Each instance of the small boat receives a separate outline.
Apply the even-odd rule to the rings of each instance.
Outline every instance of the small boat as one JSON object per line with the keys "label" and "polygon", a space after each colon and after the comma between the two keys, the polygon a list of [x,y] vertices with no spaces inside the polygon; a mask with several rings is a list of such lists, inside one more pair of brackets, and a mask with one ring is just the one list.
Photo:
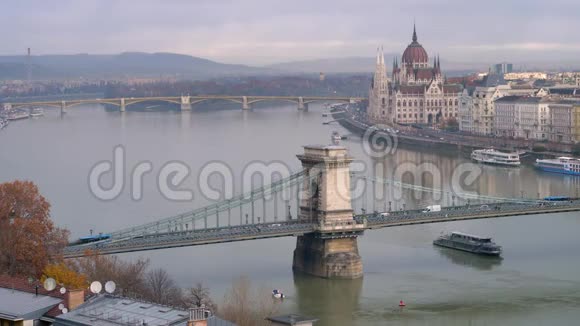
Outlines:
{"label": "small boat", "polygon": [[452,232],[452,233],[440,236],[440,237],[433,241],[433,244],[438,246],[460,250],[476,254],[494,256],[498,256],[502,253],[502,248],[493,242],[491,238],[467,234],[459,232]]}
{"label": "small boat", "polygon": [[44,115],[44,110],[41,108],[35,108],[31,111],[30,116],[31,117],[39,117]]}
{"label": "small boat", "polygon": [[537,159],[535,165],[536,168],[543,171],[571,175],[580,175],[580,159],[576,158],[568,157],[559,157],[556,159]]}
{"label": "small boat", "polygon": [[337,131],[334,131],[331,136],[332,143],[336,145],[338,145],[342,139],[342,138]]}
{"label": "small boat", "polygon": [[471,154],[471,159],[477,162],[487,164],[501,165],[508,166],[520,166],[521,162],[520,163],[519,153],[507,153],[495,150],[496,149],[480,149],[478,150],[474,150]]}
{"label": "small boat", "polygon": [[0,118],[0,130],[6,127],[8,124],[9,123],[8,120],[4,119],[5,118]]}
{"label": "small boat", "polygon": [[272,292],[272,296],[277,299],[284,299],[285,297],[285,296],[282,292],[277,289],[274,289]]}

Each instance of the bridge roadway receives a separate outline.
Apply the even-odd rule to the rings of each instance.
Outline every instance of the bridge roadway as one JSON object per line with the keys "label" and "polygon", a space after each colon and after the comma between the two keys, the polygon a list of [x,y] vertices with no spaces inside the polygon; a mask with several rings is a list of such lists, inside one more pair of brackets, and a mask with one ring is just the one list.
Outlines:
{"label": "bridge roadway", "polygon": [[171,248],[249,240],[302,235],[315,232],[336,237],[347,236],[353,232],[361,233],[365,230],[419,224],[447,222],[465,220],[494,218],[527,215],[580,211],[580,199],[571,201],[557,202],[547,202],[543,201],[515,203],[504,203],[450,207],[443,208],[440,212],[424,213],[420,210],[402,211],[383,213],[376,212],[369,214],[355,216],[355,223],[348,226],[342,226],[327,227],[306,221],[298,221],[294,220],[272,223],[251,224],[195,230],[158,233],[116,239],[112,239],[86,244],[77,245],[73,244],[64,249],[64,258],[71,258],[83,257],[92,252],[97,252],[101,254],[113,254]]}

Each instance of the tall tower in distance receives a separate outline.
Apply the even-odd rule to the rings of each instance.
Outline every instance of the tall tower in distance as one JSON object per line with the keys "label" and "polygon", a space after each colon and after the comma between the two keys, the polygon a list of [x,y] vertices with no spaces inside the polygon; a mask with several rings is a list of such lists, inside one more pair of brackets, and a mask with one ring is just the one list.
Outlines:
{"label": "tall tower in distance", "polygon": [[389,88],[383,51],[381,46],[381,50],[377,49],[376,66],[374,75],[371,82],[371,87],[369,93],[369,107],[368,112],[371,122],[376,123],[390,120],[388,117],[391,113],[389,109]]}
{"label": "tall tower in distance", "polygon": [[31,82],[32,73],[31,66],[31,48],[27,48],[27,83],[30,84]]}

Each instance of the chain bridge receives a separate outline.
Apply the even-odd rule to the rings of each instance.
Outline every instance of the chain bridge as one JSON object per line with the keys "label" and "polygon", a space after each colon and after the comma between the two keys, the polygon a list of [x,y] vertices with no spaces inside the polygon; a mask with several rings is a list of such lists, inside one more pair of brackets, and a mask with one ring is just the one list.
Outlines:
{"label": "chain bridge", "polygon": [[[362,235],[366,230],[407,225],[549,213],[580,211],[580,200],[549,201],[540,199],[520,198],[504,198],[467,192],[463,193],[405,183],[398,180],[378,178],[350,172],[351,158],[344,147],[334,145],[324,146],[305,146],[303,154],[298,155],[303,167],[302,171],[226,200],[177,215],[92,238],[88,241],[80,240],[70,244],[64,251],[65,258],[73,258],[96,254],[112,254],[279,237],[297,237],[293,268],[314,275],[331,278],[354,278],[362,276],[362,260],[358,253],[357,237]],[[407,209],[403,200],[385,194],[394,188],[402,192],[427,194],[433,200],[437,197],[442,205],[441,210],[428,212],[423,209]],[[364,184],[362,191],[356,194],[354,184]],[[426,205],[433,205],[435,201],[428,201]],[[353,205],[359,205],[356,213]]]}

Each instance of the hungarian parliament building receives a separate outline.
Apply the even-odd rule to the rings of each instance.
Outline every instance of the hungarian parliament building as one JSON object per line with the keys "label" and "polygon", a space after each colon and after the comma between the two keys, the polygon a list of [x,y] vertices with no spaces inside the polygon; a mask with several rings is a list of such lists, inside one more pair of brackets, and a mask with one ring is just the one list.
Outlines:
{"label": "hungarian parliament building", "polygon": [[414,25],[412,40],[403,53],[400,62],[397,57],[393,60],[392,71],[392,79],[388,77],[382,49],[378,51],[376,59],[376,67],[369,91],[369,106],[367,112],[371,123],[389,124],[438,124],[453,119],[458,120],[459,102],[463,86],[455,84],[447,84],[441,72],[440,61],[438,57],[433,59],[431,66],[428,54],[418,41],[416,30]]}

